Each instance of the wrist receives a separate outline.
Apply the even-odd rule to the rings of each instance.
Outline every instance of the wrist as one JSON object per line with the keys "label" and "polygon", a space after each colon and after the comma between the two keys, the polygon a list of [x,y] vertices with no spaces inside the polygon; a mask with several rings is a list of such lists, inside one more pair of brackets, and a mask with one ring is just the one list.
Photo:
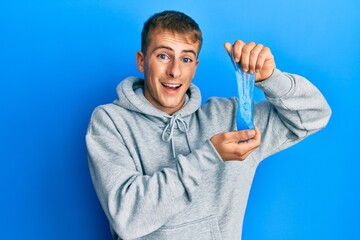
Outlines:
{"label": "wrist", "polygon": [[280,98],[288,93],[293,86],[293,82],[291,77],[289,77],[289,75],[282,72],[278,69],[274,69],[274,70],[271,76],[266,79],[266,81],[256,82],[256,87],[264,91],[264,92],[268,97],[273,98]]}
{"label": "wrist", "polygon": [[275,67],[270,71],[269,72],[269,73],[263,75],[263,76],[261,75],[259,79],[256,79],[255,83],[256,81],[256,83],[265,81],[266,80],[272,77],[276,68]]}

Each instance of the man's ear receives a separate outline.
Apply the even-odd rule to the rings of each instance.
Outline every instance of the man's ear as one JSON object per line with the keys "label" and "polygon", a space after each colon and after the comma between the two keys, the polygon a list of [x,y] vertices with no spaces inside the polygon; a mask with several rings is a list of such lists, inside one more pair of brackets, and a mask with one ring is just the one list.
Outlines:
{"label": "man's ear", "polygon": [[197,68],[198,66],[200,61],[201,60],[197,59],[195,64],[196,66]]}
{"label": "man's ear", "polygon": [[138,51],[136,55],[136,61],[137,67],[139,72],[144,72],[144,59],[145,57],[142,51]]}

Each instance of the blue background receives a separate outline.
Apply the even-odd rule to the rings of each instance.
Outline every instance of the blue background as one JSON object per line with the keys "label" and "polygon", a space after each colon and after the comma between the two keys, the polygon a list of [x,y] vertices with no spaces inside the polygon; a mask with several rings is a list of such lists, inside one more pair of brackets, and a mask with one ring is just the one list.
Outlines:
{"label": "blue background", "polygon": [[[0,1],[0,105],[1,109],[0,126],[1,193],[0,202],[0,239],[111,239],[107,222],[93,189],[88,170],[84,137],[91,113],[95,106],[110,102],[116,97],[115,88],[120,80],[130,75],[139,75],[135,65],[135,53],[140,47],[140,32],[144,21],[155,12],[170,9],[183,11],[193,17],[203,30],[204,43],[200,58],[200,64],[194,81],[202,90],[204,100],[211,96],[236,96],[234,73],[230,61],[223,48],[223,42],[239,39],[263,43],[271,48],[279,69],[303,75],[312,81],[325,95],[333,110],[333,115],[327,128],[297,145],[266,160],[259,166],[254,182],[245,218],[243,240],[320,239],[360,239],[360,211],[358,138],[359,134],[359,102],[358,98],[360,57],[359,0],[326,0],[304,1],[293,0],[213,1],[168,1],[164,0],[144,1],[55,0],[9,1]],[[257,93],[256,98],[261,99],[263,94]]]}

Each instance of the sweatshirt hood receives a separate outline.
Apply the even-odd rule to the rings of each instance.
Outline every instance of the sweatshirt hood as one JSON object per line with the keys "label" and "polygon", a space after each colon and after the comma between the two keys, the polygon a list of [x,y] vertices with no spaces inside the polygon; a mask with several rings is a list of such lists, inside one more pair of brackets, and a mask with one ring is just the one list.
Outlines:
{"label": "sweatshirt hood", "polygon": [[201,97],[200,90],[192,83],[186,93],[187,97],[187,100],[182,108],[178,111],[172,115],[162,111],[153,106],[144,96],[144,80],[140,78],[134,77],[128,77],[121,82],[117,87],[117,91],[118,97],[113,103],[129,110],[137,112],[156,117],[165,118],[170,118],[174,115],[185,117],[193,113],[198,110],[201,105]]}
{"label": "sweatshirt hood", "polygon": [[189,123],[191,115],[199,109],[201,105],[201,97],[199,89],[192,83],[186,93],[186,100],[184,106],[178,111],[171,115],[154,107],[144,96],[144,79],[133,77],[129,77],[122,81],[117,87],[118,99],[114,101],[114,103],[128,110],[147,115],[148,119],[158,124],[161,123],[163,127],[162,135],[161,136],[162,140],[171,144],[172,153],[174,158],[176,158],[174,132],[179,131],[185,135],[186,141],[190,152],[192,152],[188,132],[190,124]]}

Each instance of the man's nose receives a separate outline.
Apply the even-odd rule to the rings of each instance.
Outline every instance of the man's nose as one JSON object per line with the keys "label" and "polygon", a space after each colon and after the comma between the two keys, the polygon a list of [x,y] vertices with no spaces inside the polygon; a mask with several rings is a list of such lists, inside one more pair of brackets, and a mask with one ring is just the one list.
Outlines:
{"label": "man's nose", "polygon": [[179,62],[174,60],[174,61],[171,62],[171,64],[169,64],[168,71],[168,75],[172,78],[176,78],[180,77],[181,73],[181,67]]}

